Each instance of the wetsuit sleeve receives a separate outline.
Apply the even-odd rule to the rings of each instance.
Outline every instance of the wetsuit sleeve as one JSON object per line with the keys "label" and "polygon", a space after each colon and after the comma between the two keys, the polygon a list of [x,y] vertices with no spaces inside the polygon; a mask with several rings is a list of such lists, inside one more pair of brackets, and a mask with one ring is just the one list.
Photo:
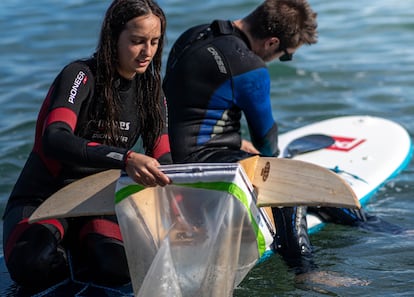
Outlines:
{"label": "wetsuit sleeve", "polygon": [[117,168],[122,169],[124,166],[127,149],[118,148],[105,145],[76,136],[74,132],[78,123],[78,118],[81,110],[93,96],[95,82],[93,76],[86,65],[79,63],[72,63],[63,70],[55,81],[46,99],[44,122],[43,123],[42,143],[44,150],[46,156],[60,161],[64,163],[100,168]]}
{"label": "wetsuit sleeve", "polygon": [[262,155],[267,156],[276,156],[279,154],[278,143],[278,132],[277,125],[273,117],[270,96],[270,77],[267,68],[259,68],[234,77],[234,90],[235,104],[240,107],[245,115],[248,124],[252,142]]}
{"label": "wetsuit sleeve", "polygon": [[170,151],[170,146],[168,132],[168,127],[167,125],[168,121],[167,116],[168,118],[167,109],[167,102],[165,96],[163,95],[161,101],[162,99],[162,111],[164,115],[164,121],[165,125],[162,134],[156,142],[156,144],[153,151],[153,157],[157,159],[158,160],[160,164],[172,164],[172,159]]}

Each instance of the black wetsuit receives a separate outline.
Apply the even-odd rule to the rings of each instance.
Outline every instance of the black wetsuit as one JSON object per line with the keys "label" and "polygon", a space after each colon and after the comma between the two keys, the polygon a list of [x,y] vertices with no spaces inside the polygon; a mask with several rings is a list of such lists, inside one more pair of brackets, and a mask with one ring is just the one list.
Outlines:
{"label": "black wetsuit", "polygon": [[[27,219],[40,204],[52,194],[70,182],[94,173],[108,169],[124,169],[127,153],[136,143],[140,135],[140,129],[136,110],[137,80],[127,80],[119,77],[116,83],[116,89],[122,102],[119,118],[119,128],[122,134],[117,141],[117,146],[102,145],[105,136],[100,129],[101,119],[92,119],[89,112],[90,103],[95,99],[95,77],[96,59],[72,62],[62,70],[53,83],[42,106],[37,120],[34,147],[11,193],[4,216],[4,226],[3,243],[5,259],[12,278],[20,284],[30,287],[44,287],[54,283],[68,276],[68,267],[66,249],[71,247],[74,254],[79,255],[77,262],[86,267],[85,274],[90,274],[92,279],[103,284],[118,284],[130,280],[119,227],[115,217],[106,216],[90,218],[45,220],[34,224],[28,224]],[[171,163],[168,139],[166,128],[152,155],[162,163]]]}
{"label": "black wetsuit", "polygon": [[[167,98],[171,152],[174,162],[236,162],[251,155],[241,150],[241,118],[243,113],[247,121],[252,142],[262,155],[276,157],[278,153],[278,129],[273,117],[270,96],[270,76],[264,61],[251,51],[249,42],[246,36],[228,21],[215,21],[210,25],[203,25],[192,28],[183,33],[174,45],[169,56],[163,88]],[[308,268],[311,264],[310,258],[311,252],[306,223],[306,208],[296,207],[292,208],[277,208],[273,209],[277,230],[273,246],[285,259],[290,266],[295,267],[301,266],[301,271]]]}

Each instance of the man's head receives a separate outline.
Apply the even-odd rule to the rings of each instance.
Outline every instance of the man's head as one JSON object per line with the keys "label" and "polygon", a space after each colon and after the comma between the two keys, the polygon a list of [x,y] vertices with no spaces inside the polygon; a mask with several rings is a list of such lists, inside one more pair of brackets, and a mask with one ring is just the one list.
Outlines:
{"label": "man's head", "polygon": [[306,0],[266,0],[259,6],[242,20],[246,25],[248,33],[252,39],[252,50],[266,61],[270,61],[276,58],[280,58],[285,61],[291,59],[291,55],[301,46],[305,44],[309,45],[317,42],[317,23],[316,19],[317,15],[311,8]]}

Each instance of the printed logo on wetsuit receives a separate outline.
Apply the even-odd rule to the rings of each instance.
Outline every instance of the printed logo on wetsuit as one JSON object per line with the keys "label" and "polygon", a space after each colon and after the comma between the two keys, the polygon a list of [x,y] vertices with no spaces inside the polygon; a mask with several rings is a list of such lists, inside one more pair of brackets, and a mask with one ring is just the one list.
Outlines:
{"label": "printed logo on wetsuit", "polygon": [[124,155],[117,152],[111,152],[107,154],[106,157],[119,161],[122,161],[124,157]]}
{"label": "printed logo on wetsuit", "polygon": [[86,75],[83,71],[79,71],[79,72],[76,77],[71,88],[68,100],[69,103],[74,104],[74,101],[78,91],[78,89],[81,83],[86,84],[87,80],[88,79]]}
{"label": "printed logo on wetsuit", "polygon": [[212,47],[208,47],[207,49],[212,55],[215,60],[220,72],[224,74],[227,74],[227,71],[222,58],[216,50]]}
{"label": "printed logo on wetsuit", "polygon": [[120,128],[120,130],[126,130],[126,131],[130,130],[130,122],[119,121],[121,122],[119,122]]}
{"label": "printed logo on wetsuit", "polygon": [[[96,141],[101,141],[105,139],[109,139],[108,135],[101,133],[95,133],[93,134],[92,135],[92,139]],[[127,143],[129,139],[127,136],[118,136],[120,137],[115,138],[123,143]]]}
{"label": "printed logo on wetsuit", "polygon": [[[97,132],[92,134],[92,139],[94,139],[96,141],[102,141],[103,139],[107,139],[110,137],[109,136],[103,133]],[[119,124],[119,129],[123,131],[128,131],[130,130],[131,122],[119,121],[118,126]],[[127,143],[129,139],[129,137],[127,136],[123,136],[121,135],[116,139],[124,143]],[[101,129],[102,130],[103,123],[100,119],[99,124],[99,126]]]}

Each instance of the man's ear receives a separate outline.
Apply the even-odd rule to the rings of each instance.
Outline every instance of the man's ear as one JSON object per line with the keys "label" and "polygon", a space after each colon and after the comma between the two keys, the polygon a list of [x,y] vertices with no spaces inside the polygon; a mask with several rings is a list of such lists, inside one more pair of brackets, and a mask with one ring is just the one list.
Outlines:
{"label": "man's ear", "polygon": [[276,37],[271,37],[267,39],[265,43],[268,48],[276,52],[279,49],[280,45],[280,40]]}

